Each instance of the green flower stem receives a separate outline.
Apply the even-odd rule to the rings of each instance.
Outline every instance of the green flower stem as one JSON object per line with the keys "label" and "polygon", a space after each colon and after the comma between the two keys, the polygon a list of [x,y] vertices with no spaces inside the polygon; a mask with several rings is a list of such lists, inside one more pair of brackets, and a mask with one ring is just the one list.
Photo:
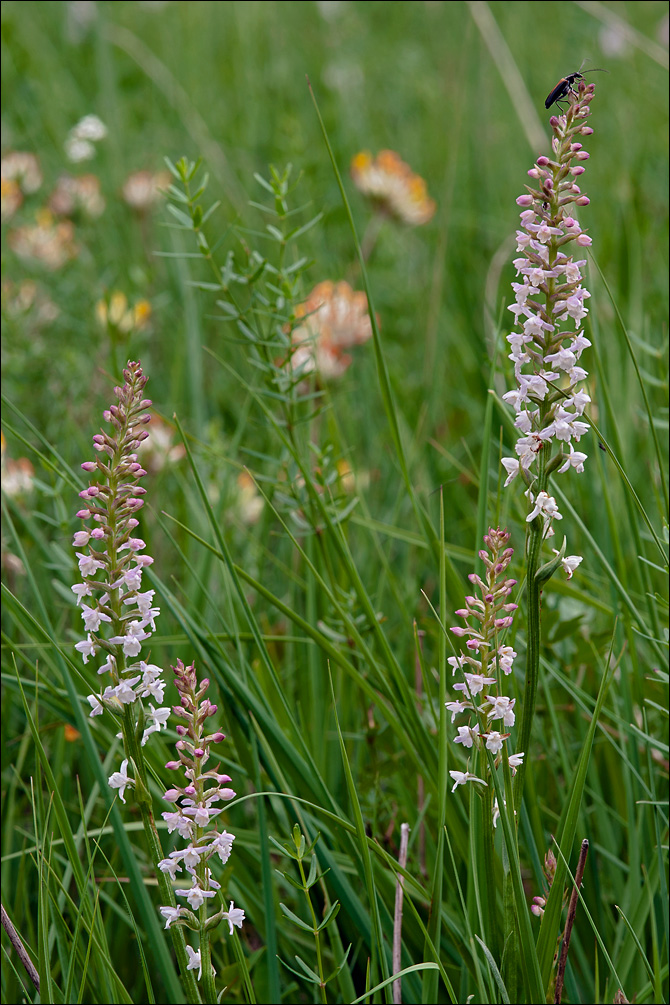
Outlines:
{"label": "green flower stem", "polygon": [[207,901],[204,902],[199,911],[200,928],[199,945],[201,956],[203,1000],[209,1005],[213,1005],[217,1002],[213,966],[212,968],[211,952],[210,933],[206,931],[207,913]]}
{"label": "green flower stem", "polygon": [[298,859],[297,862],[299,869],[305,895],[312,921],[315,941],[317,960],[317,965],[320,982],[320,990],[321,1002],[326,1005],[327,1001],[326,988],[326,982],[324,978],[323,964],[320,941],[320,934],[318,928],[318,923],[311,899],[302,859]]}
{"label": "green flower stem", "polygon": [[361,254],[365,263],[369,260],[387,216],[387,213],[380,207],[376,207],[373,215],[372,215],[361,240]]}
{"label": "green flower stem", "polygon": [[[149,853],[154,868],[162,904],[173,907],[178,907],[173,889],[166,874],[160,870],[158,864],[164,856],[151,805],[151,799],[147,784],[146,767],[139,738],[135,726],[130,706],[125,706],[122,727],[125,752],[135,765],[136,777],[135,791],[136,801],[141,813],[143,827]],[[187,1002],[191,1005],[199,1005],[202,1001],[194,972],[187,970],[188,958],[183,930],[181,926],[173,925],[170,930]],[[215,1001],[215,997],[206,1001]]]}
{"label": "green flower stem", "polygon": [[[482,840],[484,855],[485,891],[487,909],[486,913],[489,927],[487,933],[488,945],[495,959],[500,958],[500,929],[498,921],[496,871],[496,856],[494,844],[493,811],[494,790],[491,784],[481,794],[482,816]],[[479,757],[478,775],[486,779],[488,770],[489,772],[486,750],[482,745],[478,753]]]}
{"label": "green flower stem", "polygon": [[[496,856],[494,844],[493,811],[494,790],[491,784],[481,794],[482,822],[482,839],[484,854],[485,892],[486,896],[488,928],[487,937],[490,949],[495,959],[500,957],[500,930],[498,922],[496,878]],[[478,771],[479,777],[486,779],[489,772],[488,760],[485,746],[481,745],[478,752]],[[489,671],[489,657],[491,645],[495,645],[497,641],[495,635],[490,644],[480,649],[481,663],[481,674],[486,677]],[[487,717],[480,713],[478,717],[481,733],[486,733],[488,726]],[[485,601],[484,620],[486,624],[491,618],[491,604]]]}
{"label": "green flower stem", "polygon": [[[544,524],[541,516],[537,516],[530,524],[527,549],[527,647],[526,672],[520,728],[515,749],[526,754],[517,771],[514,783],[514,807],[517,814],[517,828],[522,799],[523,787],[526,768],[529,757],[531,730],[534,716],[538,685],[541,639],[541,586],[537,581],[536,576],[540,563],[541,547],[544,534]],[[536,489],[536,495],[545,490],[547,480],[543,460],[540,455],[540,467]]]}
{"label": "green flower stem", "polygon": [[[199,944],[202,978],[202,996],[207,1005],[215,1005],[217,999],[211,955],[211,936],[207,929],[208,912],[208,903],[206,899],[198,910],[199,928]],[[194,797],[196,804],[204,800],[205,782],[201,774],[200,763],[196,758],[197,765],[193,781],[196,791]],[[202,857],[195,868],[200,887],[204,890],[209,890],[209,884],[207,876],[208,870],[206,857]],[[203,741],[203,725],[195,716],[193,724],[194,728],[193,742],[197,748]],[[195,824],[195,830],[194,845],[198,846],[201,839],[206,829]],[[197,707],[197,687],[194,687],[188,694],[193,706]]]}
{"label": "green flower stem", "polygon": [[[214,1005],[217,1001],[213,966],[211,956],[211,934],[206,928],[208,917],[208,902],[206,899],[198,911],[200,925],[199,936],[199,948],[201,956],[202,980],[203,1001],[210,1005]],[[203,856],[196,867],[199,883],[202,889],[209,890],[209,885],[207,878],[207,862]],[[199,802],[203,797],[204,781],[198,774],[195,779],[196,794],[195,799]],[[196,825],[196,835],[193,843],[198,846],[205,829]],[[192,696],[195,705],[195,692]]]}

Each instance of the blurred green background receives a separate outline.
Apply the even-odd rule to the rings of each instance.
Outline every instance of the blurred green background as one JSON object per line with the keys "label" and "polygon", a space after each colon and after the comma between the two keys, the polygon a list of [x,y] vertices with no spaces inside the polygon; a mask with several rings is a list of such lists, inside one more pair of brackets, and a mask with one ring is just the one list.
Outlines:
{"label": "blurred green background", "polygon": [[[122,189],[131,172],[164,170],[164,157],[202,157],[210,180],[204,203],[222,200],[206,231],[221,260],[242,242],[269,252],[263,217],[248,201],[267,201],[253,174],[291,163],[298,184],[290,199],[305,219],[322,211],[324,220],[300,239],[300,253],[312,260],[303,291],[327,278],[362,286],[351,234],[307,86],[310,77],[362,235],[372,213],[347,176],[357,151],[392,148],[423,177],[438,207],[432,222],[414,229],[385,222],[367,266],[414,485],[438,526],[438,486],[445,486],[445,538],[464,581],[474,562],[484,413],[491,380],[499,396],[510,386],[511,368],[501,341],[509,329],[518,197],[534,159],[549,148],[550,130],[543,99],[565,73],[599,66],[587,148],[591,154],[582,186],[592,202],[580,215],[613,299],[592,264],[584,285],[591,291],[589,325],[592,414],[610,440],[658,529],[662,523],[658,472],[642,398],[616,309],[632,338],[660,439],[667,433],[668,7],[664,2],[307,2],[4,2],[2,6],[2,154],[27,150],[38,157],[44,181],[3,223],[3,391],[12,404],[2,416],[8,459],[30,458],[36,478],[10,501],[15,537],[3,539],[4,578],[32,611],[39,593],[52,605],[53,636],[69,647],[82,632],[68,592],[77,568],[68,542],[75,527],[76,489],[64,474],[91,455],[90,440],[125,360],[141,358],[157,412],[169,421],[175,411],[186,429],[235,559],[292,608],[336,624],[324,599],[304,596],[303,568],[267,508],[255,528],[236,506],[238,468],[245,463],[278,488],[272,438],[242,385],[204,352],[210,347],[248,379],[253,372],[234,332],[216,318],[215,296],[194,286],[213,277],[198,257],[164,257],[195,250],[161,206],[140,214],[125,203]],[[618,613],[617,643],[632,649],[614,704],[621,722],[630,723],[655,686],[644,682],[658,655],[640,636],[657,628],[654,594],[665,590],[663,575],[638,563],[638,553],[659,561],[646,530],[636,540],[622,483],[590,435],[588,473],[563,484],[579,517],[563,520],[571,551],[586,556],[572,584],[553,582],[544,607],[545,656],[571,679],[568,689],[548,677],[543,699],[559,716],[538,715],[538,792],[543,825],[548,834],[565,793],[564,765],[575,762],[589,716],[575,715],[574,695],[597,693],[598,655],[607,652]],[[414,672],[413,617],[426,629],[426,665],[437,660],[439,630],[420,592],[435,596],[437,568],[404,492],[383,409],[371,343],[354,350],[354,365],[331,389],[320,434],[361,478],[363,502],[347,527],[348,542],[391,644],[410,681]],[[164,509],[211,539],[185,460],[150,472],[143,530],[159,571],[205,633],[219,631],[227,578],[205,549],[159,516]],[[292,707],[303,708],[310,748],[338,798],[347,800],[326,687],[323,652],[280,640],[293,626],[255,593],[254,608]],[[414,781],[398,771],[402,751],[382,720],[370,726],[364,692],[350,689],[342,714],[370,833],[382,834],[413,807]],[[603,741],[589,780],[589,817],[604,851],[593,906],[606,939],[627,878],[637,781],[622,794],[620,754]],[[78,253],[55,270],[16,253],[16,232],[42,218],[59,176],[96,174],[106,209],[98,216],[70,213]],[[44,739],[76,819],[76,774],[91,788],[85,760],[59,728],[73,719],[66,695],[54,689],[46,705]],[[521,563],[525,505],[516,487],[497,498],[498,456],[500,413],[495,411],[488,485],[488,520],[511,526]],[[235,869],[252,923],[262,928],[262,907],[255,906],[257,822],[246,805],[233,823],[249,828]],[[149,321],[122,339],[99,322],[95,305],[116,293],[151,306]],[[109,129],[91,161],[70,165],[63,150],[69,131],[85,114],[97,114]],[[190,660],[184,632],[165,604],[151,658]],[[12,765],[25,725],[19,700],[3,703],[3,751]],[[6,617],[3,654],[21,649],[31,676],[37,649],[29,632]],[[234,729],[231,773],[242,791],[251,755]],[[585,949],[579,959],[584,1001],[593,1000],[592,966]],[[652,856],[652,826],[635,843],[635,867]],[[59,451],[63,464],[39,460],[40,434]],[[456,821],[459,866],[467,857],[463,812]],[[649,618],[643,625],[622,599],[621,583]],[[18,794],[16,817],[29,827],[28,793]],[[22,741],[19,759],[26,778],[34,756]],[[36,283],[28,306],[16,301],[25,281]],[[585,925],[581,945],[592,948],[593,935]],[[450,603],[463,603],[452,580]]]}
{"label": "blurred green background", "polygon": [[[517,206],[532,160],[546,148],[550,132],[543,100],[559,78],[583,65],[608,69],[591,77],[597,87],[584,188],[592,202],[581,216],[593,239],[592,250],[632,336],[644,345],[642,363],[653,384],[661,424],[666,420],[668,15],[665,3],[290,3],[21,3],[2,4],[2,150],[29,150],[38,156],[45,182],[4,226],[3,272],[11,287],[30,277],[58,311],[47,327],[30,311],[5,310],[4,391],[72,463],[88,453],[87,438],[125,359],[141,357],[158,411],[169,418],[175,410],[190,433],[224,450],[252,438],[241,388],[202,352],[207,345],[239,365],[240,353],[225,325],[213,320],[215,297],[194,290],[188,283],[212,278],[204,263],[156,257],[156,252],[194,251],[187,239],[164,226],[170,219],[163,207],[140,216],[123,203],[122,188],[130,172],[164,169],[163,157],[202,157],[211,181],[206,198],[223,202],[207,227],[211,245],[221,238],[220,259],[240,242],[234,226],[249,228],[245,241],[265,254],[268,242],[255,236],[266,220],[247,204],[264,196],[253,174],[292,163],[299,182],[291,204],[324,219],[300,241],[300,253],[314,260],[305,285],[344,278],[361,287],[352,238],[307,87],[309,74],[343,175],[357,150],[392,148],[422,176],[439,208],[431,223],[415,229],[385,224],[369,264],[373,294],[418,490],[427,497],[441,484],[460,484],[450,492],[448,539],[474,548],[473,521],[484,409],[494,345],[507,331]],[[395,522],[398,476],[389,452],[371,345],[357,350],[355,364],[333,390],[351,465],[371,472],[374,515]],[[11,231],[33,220],[63,172],[97,174],[107,208],[97,219],[74,219],[78,257],[53,271],[11,252]],[[590,306],[609,392],[622,421],[622,447],[633,483],[647,482],[649,433],[631,363],[610,299],[592,267]],[[95,304],[114,290],[151,304],[150,327],[114,347],[95,317]],[[99,115],[110,131],[91,162],[70,166],[63,151],[69,129],[90,112]],[[370,221],[370,207],[346,179],[360,235]],[[501,351],[495,389],[503,394],[511,371]]]}
{"label": "blurred green background", "polygon": [[[158,403],[188,416],[197,410],[184,397],[185,356],[198,341],[216,345],[218,327],[200,320],[204,303],[185,304],[182,270],[157,261],[151,251],[171,244],[161,227],[143,232],[119,196],[129,172],[163,167],[162,156],[203,156],[212,178],[211,195],[224,201],[216,222],[222,234],[230,220],[251,220],[246,200],[260,196],[252,172],[291,162],[304,175],[296,199],[326,213],[325,224],[310,235],[306,250],[314,256],[313,281],[351,275],[352,243],[304,78],[310,75],[342,171],[358,149],[394,148],[425,180],[440,209],[433,223],[413,231],[388,227],[372,261],[372,279],[392,372],[412,424],[425,406],[431,434],[448,432],[451,446],[477,432],[479,409],[471,406],[488,374],[485,298],[488,282],[494,321],[499,317],[512,267],[494,256],[517,222],[514,201],[537,149],[526,135],[540,127],[549,136],[543,99],[561,76],[581,66],[605,66],[610,74],[593,74],[597,86],[586,188],[593,200],[584,219],[594,240],[593,249],[631,329],[642,338],[658,339],[666,295],[667,171],[667,5],[663,3],[494,3],[482,13],[482,5],[452,2],[32,3],[2,3],[2,148],[34,151],[41,162],[46,182],[20,211],[29,218],[67,165],[62,148],[69,129],[85,114],[97,113],[110,129],[94,160],[80,168],[99,174],[108,208],[99,220],[80,229],[81,256],[55,275],[41,276],[61,312],[47,338],[31,339],[10,330],[5,359],[6,388],[42,423],[48,401],[50,430],[58,430],[63,408],[91,408],[90,394],[70,394],[91,380],[106,351],[93,319],[94,304],[107,288],[152,300],[153,335],[127,347],[127,356],[142,355]],[[221,396],[204,375],[203,407],[206,418],[221,414]],[[5,276],[16,279],[35,271],[5,253]],[[369,210],[355,193],[351,194],[360,229],[364,230]],[[369,355],[356,369],[358,386],[370,384]],[[534,122],[520,122],[521,99],[532,106]],[[625,387],[629,363],[621,356],[616,369]],[[601,304],[604,329],[613,319],[607,302]],[[480,28],[492,12],[497,24]]]}

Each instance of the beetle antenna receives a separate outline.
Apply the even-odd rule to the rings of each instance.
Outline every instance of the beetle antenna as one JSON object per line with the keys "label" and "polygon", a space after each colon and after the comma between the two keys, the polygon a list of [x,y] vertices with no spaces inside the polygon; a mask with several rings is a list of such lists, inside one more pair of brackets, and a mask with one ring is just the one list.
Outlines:
{"label": "beetle antenna", "polygon": [[[584,73],[591,72],[608,72],[610,71],[599,68],[594,68],[583,71]],[[585,57],[582,61],[578,72],[581,73],[583,67],[585,63],[589,61],[589,57]]]}

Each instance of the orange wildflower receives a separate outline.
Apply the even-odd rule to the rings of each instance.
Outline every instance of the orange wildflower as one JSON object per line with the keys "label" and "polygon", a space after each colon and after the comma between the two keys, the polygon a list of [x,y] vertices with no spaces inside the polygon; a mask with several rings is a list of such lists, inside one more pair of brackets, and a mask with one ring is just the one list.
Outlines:
{"label": "orange wildflower", "polygon": [[294,348],[291,359],[292,369],[307,373],[317,371],[325,380],[340,377],[352,363],[352,356],[344,350],[368,340],[372,335],[366,294],[354,291],[347,282],[324,281],[316,286],[305,301],[296,308],[297,325],[292,331],[292,341]]}
{"label": "orange wildflower", "polygon": [[374,159],[368,151],[360,152],[354,156],[351,165],[351,174],[357,188],[371,199],[384,212],[409,225],[420,225],[428,222],[434,215],[437,203],[428,196],[426,182],[409,167],[393,150],[383,150]]}

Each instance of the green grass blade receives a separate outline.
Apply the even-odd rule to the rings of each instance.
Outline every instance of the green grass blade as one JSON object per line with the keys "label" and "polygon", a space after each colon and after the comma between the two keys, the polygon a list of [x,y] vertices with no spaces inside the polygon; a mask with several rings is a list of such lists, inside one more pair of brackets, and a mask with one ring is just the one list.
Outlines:
{"label": "green grass blade", "polygon": [[484,953],[492,976],[499,990],[502,1000],[505,1005],[510,1005],[510,1000],[508,992],[499,970],[491,953],[487,946],[476,934],[475,938],[482,948]]}
{"label": "green grass blade", "polygon": [[373,981],[380,967],[385,982],[389,977],[389,969],[382,928],[373,870],[365,830],[365,825],[361,811],[357,791],[339,724],[336,698],[331,677],[331,692],[333,703],[333,710],[348,791],[355,821],[357,840],[371,915],[372,935],[370,973]]}

